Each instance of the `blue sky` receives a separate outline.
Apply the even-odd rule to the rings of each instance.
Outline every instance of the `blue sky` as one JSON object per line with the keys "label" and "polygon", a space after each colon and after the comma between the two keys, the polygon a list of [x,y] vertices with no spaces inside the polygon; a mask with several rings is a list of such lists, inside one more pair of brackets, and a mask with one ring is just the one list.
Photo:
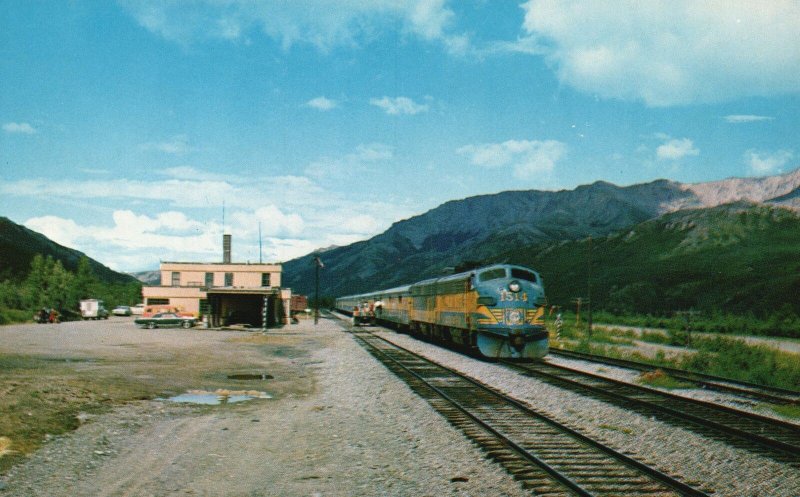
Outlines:
{"label": "blue sky", "polygon": [[601,179],[625,186],[661,178],[691,182],[785,173],[800,166],[800,42],[800,4],[795,1],[559,1],[334,0],[56,1],[0,1],[0,214],[122,271],[154,269],[160,260],[219,260],[223,229],[233,234],[233,257],[239,261],[258,261],[260,223],[265,261],[285,261],[320,248],[367,239],[393,224],[450,200],[513,189],[569,189]]}

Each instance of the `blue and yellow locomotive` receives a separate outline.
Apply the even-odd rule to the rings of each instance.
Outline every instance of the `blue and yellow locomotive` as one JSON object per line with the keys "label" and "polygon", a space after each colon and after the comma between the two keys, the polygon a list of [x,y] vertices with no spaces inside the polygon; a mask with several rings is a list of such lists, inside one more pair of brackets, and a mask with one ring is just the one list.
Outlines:
{"label": "blue and yellow locomotive", "polygon": [[535,271],[521,266],[500,264],[448,276],[421,281],[410,285],[369,293],[338,298],[335,307],[348,314],[355,307],[366,305],[373,310],[377,321],[395,325],[421,337],[452,343],[474,351],[487,358],[540,358],[548,353],[548,334],[544,325],[545,296],[541,278]]}

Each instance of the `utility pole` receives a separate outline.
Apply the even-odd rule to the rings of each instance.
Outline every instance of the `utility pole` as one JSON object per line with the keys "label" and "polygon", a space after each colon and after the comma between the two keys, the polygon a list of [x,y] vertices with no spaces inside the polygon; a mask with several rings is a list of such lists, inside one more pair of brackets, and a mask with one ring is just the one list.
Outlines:
{"label": "utility pole", "polygon": [[319,273],[320,269],[324,267],[324,265],[321,260],[319,256],[314,256],[315,272],[315,313],[314,324],[317,325],[319,320]]}
{"label": "utility pole", "polygon": [[689,347],[691,344],[691,324],[692,318],[700,313],[700,311],[696,311],[692,309],[686,311],[675,311],[675,315],[683,317],[685,322],[686,340],[686,347]]}
{"label": "utility pole", "polygon": [[592,284],[591,280],[592,270],[592,238],[593,237],[589,236],[588,245],[588,259],[587,282],[587,297],[588,319],[588,333],[590,337],[592,333],[592,317],[591,294]]}
{"label": "utility pole", "polygon": [[576,327],[580,328],[580,314],[582,305],[588,303],[588,298],[581,297],[577,297],[570,300],[572,303],[576,304]]}

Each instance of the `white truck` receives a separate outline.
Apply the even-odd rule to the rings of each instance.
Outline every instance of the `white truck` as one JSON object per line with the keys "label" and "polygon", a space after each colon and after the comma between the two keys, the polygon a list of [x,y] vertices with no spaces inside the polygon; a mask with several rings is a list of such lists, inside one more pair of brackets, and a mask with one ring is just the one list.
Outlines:
{"label": "white truck", "polygon": [[80,311],[83,319],[108,319],[109,312],[105,309],[103,300],[91,299],[80,300]]}

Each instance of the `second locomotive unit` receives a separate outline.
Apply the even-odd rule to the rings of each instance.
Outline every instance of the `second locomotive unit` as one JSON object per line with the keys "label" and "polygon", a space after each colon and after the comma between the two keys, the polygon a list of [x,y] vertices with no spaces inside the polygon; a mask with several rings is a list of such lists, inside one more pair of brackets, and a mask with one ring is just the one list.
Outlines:
{"label": "second locomotive unit", "polygon": [[472,350],[487,358],[540,358],[548,353],[548,333],[544,325],[545,294],[541,278],[535,271],[521,266],[498,264],[439,278],[429,279],[405,286],[363,294],[341,297],[336,300],[336,308],[349,314],[354,309],[369,308],[377,321],[395,325],[421,337],[452,343]]}

